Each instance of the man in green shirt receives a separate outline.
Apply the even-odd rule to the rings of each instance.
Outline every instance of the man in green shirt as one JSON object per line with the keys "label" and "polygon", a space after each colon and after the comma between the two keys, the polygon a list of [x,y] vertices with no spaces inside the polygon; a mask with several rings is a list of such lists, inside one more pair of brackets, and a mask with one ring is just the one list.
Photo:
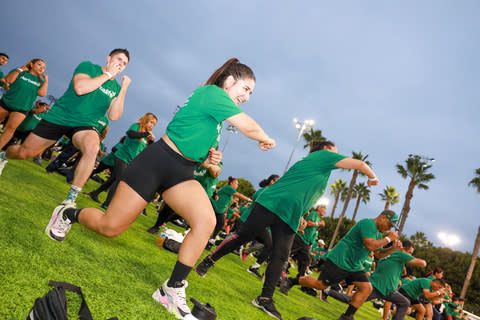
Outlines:
{"label": "man in green shirt", "polygon": [[[413,244],[408,240],[404,240],[401,247],[397,248],[393,253],[379,261],[376,269],[369,278],[373,288],[372,292],[366,300],[369,301],[376,299],[382,299],[391,302],[397,306],[397,310],[393,320],[400,320],[404,319],[410,304],[409,300],[396,290],[400,281],[401,275],[406,264],[424,268],[426,264],[425,260],[413,257],[412,255],[414,250]],[[350,303],[353,297],[333,290],[325,289],[323,292],[338,300],[346,303]]]}
{"label": "man in green shirt", "polygon": [[[366,300],[372,291],[372,287],[364,270],[363,264],[370,252],[380,250],[376,254],[376,258],[383,258],[388,256],[402,245],[399,241],[395,241],[398,237],[397,232],[389,229],[395,226],[399,216],[390,210],[384,210],[374,219],[367,218],[359,221],[352,228],[338,244],[333,249],[328,252],[326,262],[322,265],[323,270],[319,276],[318,280],[310,276],[302,277],[298,279],[290,278],[284,278],[281,284],[280,291],[286,295],[292,286],[297,285],[323,290],[330,286],[337,284],[344,280],[348,283],[353,283],[358,289],[353,296],[347,310],[339,319],[354,319],[354,315],[357,310]],[[379,250],[394,240],[394,242],[390,249]],[[386,237],[382,237],[382,233],[389,231]]]}
{"label": "man in green shirt", "polygon": [[422,295],[426,298],[435,303],[445,295],[445,281],[442,279],[419,278],[402,285],[398,291],[410,301],[412,309],[416,309],[416,320],[423,320],[426,310],[422,303],[419,299]]}
{"label": "man in green shirt", "polygon": [[63,201],[63,205],[74,206],[76,198],[91,174],[99,148],[100,138],[95,126],[98,119],[107,114],[111,121],[119,119],[123,112],[125,94],[131,81],[129,77],[124,75],[120,86],[115,79],[125,68],[130,60],[129,53],[126,49],[115,49],[108,54],[106,66],[96,65],[88,61],[81,62],[75,70],[73,77],[65,93],[58,100],[21,146],[11,146],[6,153],[6,159],[25,159],[37,155],[64,135],[72,139],[73,143],[82,153],[82,158],[77,167],[67,198]]}

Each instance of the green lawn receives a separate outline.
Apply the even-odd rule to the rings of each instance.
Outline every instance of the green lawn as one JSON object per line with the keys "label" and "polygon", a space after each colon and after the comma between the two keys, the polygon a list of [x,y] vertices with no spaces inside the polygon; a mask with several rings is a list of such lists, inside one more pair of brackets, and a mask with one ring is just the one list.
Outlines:
{"label": "green lawn", "polygon": [[[43,232],[50,218],[53,208],[63,200],[68,190],[64,177],[58,174],[48,175],[44,169],[29,161],[9,161],[0,179],[0,319],[25,319],[36,298],[46,294],[49,280],[70,282],[82,288],[94,319],[104,319],[115,316],[121,319],[175,319],[163,307],[152,299],[151,295],[169,275],[176,260],[176,255],[154,245],[157,237],[144,231],[155,222],[156,214],[152,204],[147,208],[148,216],[142,216],[121,236],[111,239],[105,238],[79,225],[74,225],[66,240],[61,243],[49,239]],[[216,308],[219,320],[232,319],[273,319],[250,304],[261,290],[261,282],[244,270],[255,261],[251,258],[246,263],[231,253],[223,259],[203,279],[193,271],[188,278],[190,285],[187,290],[187,297],[193,297],[202,302],[208,302]],[[278,309],[286,320],[309,316],[321,319],[337,319],[346,306],[333,300],[328,304],[301,292],[298,288],[293,288],[288,297],[277,291],[274,297]],[[368,302],[357,313],[356,319],[379,319],[379,312]],[[80,194],[77,205],[81,207],[98,205],[85,196]],[[89,181],[84,190],[91,190],[98,186],[97,182]],[[78,305],[78,301],[72,297],[73,305]],[[75,314],[73,308],[68,313]]]}

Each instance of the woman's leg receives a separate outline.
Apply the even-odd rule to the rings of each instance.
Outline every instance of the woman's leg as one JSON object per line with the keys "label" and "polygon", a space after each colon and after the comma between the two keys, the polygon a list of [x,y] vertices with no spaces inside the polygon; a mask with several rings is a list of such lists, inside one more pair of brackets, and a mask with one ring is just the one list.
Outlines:
{"label": "woman's leg", "polygon": [[272,233],[272,247],[271,260],[265,272],[265,280],[261,296],[263,298],[272,298],[275,290],[276,285],[281,275],[284,264],[287,260],[292,243],[294,239],[295,233],[288,225],[275,215],[277,221],[275,224],[270,226]]}

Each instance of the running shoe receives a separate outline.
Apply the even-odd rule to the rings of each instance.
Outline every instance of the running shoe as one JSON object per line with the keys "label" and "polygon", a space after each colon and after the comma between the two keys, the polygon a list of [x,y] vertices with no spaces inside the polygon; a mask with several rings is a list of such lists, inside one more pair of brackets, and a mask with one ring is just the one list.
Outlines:
{"label": "running shoe", "polygon": [[290,279],[291,278],[285,277],[284,276],[281,280],[280,287],[280,292],[288,296],[288,293],[290,289],[291,289],[293,285]]}
{"label": "running shoe", "polygon": [[187,318],[191,311],[187,304],[186,299],[186,295],[185,290],[188,285],[187,281],[183,279],[183,286],[178,288],[172,288],[167,286],[168,278],[161,286],[161,287],[154,292],[152,296],[153,299],[161,303],[170,313],[174,314],[177,319],[183,319]]}
{"label": "running shoe", "polygon": [[270,316],[277,319],[281,320],[283,319],[281,315],[276,308],[274,304],[274,302],[272,298],[260,298],[260,296],[258,297],[252,301],[252,304],[256,307],[262,310]]}
{"label": "running shoe", "polygon": [[70,208],[69,206],[61,205],[55,208],[53,212],[50,220],[48,224],[45,229],[45,234],[54,240],[60,241],[64,240],[66,235],[71,227],[71,221],[63,214],[65,209]]}
{"label": "running shoe", "polygon": [[262,276],[258,270],[258,268],[249,267],[246,271],[254,275],[260,279],[262,279]]}
{"label": "running shoe", "polygon": [[64,205],[66,207],[76,207],[76,203],[75,200],[71,199],[64,199],[66,200],[62,201],[61,205]]}
{"label": "running shoe", "polygon": [[205,277],[209,269],[210,268],[215,265],[214,264],[215,262],[207,255],[197,266],[195,270],[197,274],[203,277]]}
{"label": "running shoe", "polygon": [[337,319],[340,320],[354,320],[354,316],[353,315],[347,316],[344,314],[343,314]]}
{"label": "running shoe", "polygon": [[160,228],[155,226],[152,227],[148,229],[147,230],[148,233],[153,234],[154,234],[154,235],[159,233],[160,232]]}

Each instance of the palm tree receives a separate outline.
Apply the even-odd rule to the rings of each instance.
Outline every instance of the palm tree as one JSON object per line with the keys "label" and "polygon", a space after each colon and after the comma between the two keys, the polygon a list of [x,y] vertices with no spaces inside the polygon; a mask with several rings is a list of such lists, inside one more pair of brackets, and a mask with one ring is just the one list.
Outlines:
{"label": "palm tree", "polygon": [[360,183],[355,185],[354,190],[354,194],[357,200],[356,203],[352,219],[354,222],[355,220],[360,203],[361,202],[365,203],[366,204],[369,200],[370,202],[370,190],[367,185],[363,182]]}
{"label": "palm tree", "polygon": [[322,130],[315,130],[312,128],[311,127],[309,132],[304,132],[303,135],[302,135],[306,143],[303,147],[305,148],[303,149],[309,148],[311,143],[314,141],[324,141],[327,139],[323,136],[322,135]]}
{"label": "palm tree", "polygon": [[410,210],[410,203],[413,196],[413,191],[416,186],[420,189],[428,190],[429,186],[425,184],[435,178],[433,174],[426,172],[433,166],[428,163],[432,160],[426,160],[422,156],[414,155],[416,156],[411,156],[405,161],[406,165],[405,167],[399,164],[396,165],[397,171],[403,178],[409,177],[410,181],[407,192],[406,191],[404,204],[400,216],[400,223],[399,232],[401,235]]}
{"label": "palm tree", "polygon": [[[332,239],[329,244],[329,249],[333,248],[334,242],[334,241],[337,235],[344,216],[348,207],[349,202],[352,196],[354,186],[355,186],[358,174],[363,175],[365,175],[363,173],[358,170],[354,170],[352,176],[348,190],[347,195],[345,199],[343,208],[341,213],[334,233]],[[363,161],[368,165],[372,165],[367,161],[368,155],[364,155],[360,152],[357,153],[352,151],[352,157],[353,159],[357,159]]]}
{"label": "palm tree", "polygon": [[432,246],[433,244],[429,241],[428,240],[424,232],[419,232],[418,230],[415,234],[410,236],[410,240],[413,244],[415,248],[420,248],[420,247],[424,248],[428,248]]}
{"label": "palm tree", "polygon": [[[467,290],[469,286],[478,255],[480,247],[480,228],[479,226],[477,233],[476,239],[474,244],[474,248],[472,254],[472,258],[462,289],[461,293],[460,298],[465,298]],[[476,176],[476,177],[472,179],[469,183],[469,186],[476,188],[477,192],[480,193],[480,168],[479,168],[475,170]]]}
{"label": "palm tree", "polygon": [[399,198],[401,194],[397,193],[395,186],[386,186],[382,193],[377,194],[380,196],[382,201],[386,201],[384,210],[388,210],[390,206],[400,202]]}
{"label": "palm tree", "polygon": [[335,180],[335,183],[330,185],[331,190],[330,194],[333,194],[335,197],[334,203],[332,209],[330,217],[332,218],[334,217],[334,213],[336,209],[336,207],[340,198],[341,193],[346,189],[346,181],[345,183],[342,179],[339,179]]}

